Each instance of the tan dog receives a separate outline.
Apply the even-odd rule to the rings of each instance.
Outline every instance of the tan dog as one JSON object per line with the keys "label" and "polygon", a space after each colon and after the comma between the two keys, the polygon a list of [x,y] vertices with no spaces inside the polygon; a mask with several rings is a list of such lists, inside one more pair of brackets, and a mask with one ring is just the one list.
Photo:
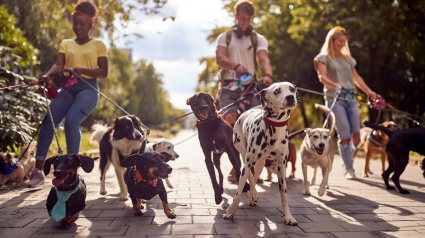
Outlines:
{"label": "tan dog", "polygon": [[[381,156],[382,168],[382,172],[386,171],[385,170],[385,166],[386,156],[385,147],[389,140],[389,138],[386,134],[379,130],[374,130],[368,127],[360,128],[360,136],[361,144],[365,152],[365,162],[363,172],[363,177],[368,177],[368,174],[374,174],[370,171],[369,162],[373,154],[380,154]],[[396,129],[397,125],[392,121],[387,121],[378,125],[385,127],[391,131]],[[352,159],[353,163],[357,154],[361,147],[359,147],[356,151]]]}
{"label": "tan dog", "polygon": [[[35,153],[32,147],[30,146],[20,161],[16,161],[10,153],[0,153],[0,171],[3,171],[3,173],[0,173],[0,186],[9,182],[16,182],[15,187],[20,187],[25,177],[30,177],[30,173],[35,166]],[[19,157],[20,158],[22,154],[26,149],[24,146],[21,150]],[[9,172],[12,171],[14,172]]]}

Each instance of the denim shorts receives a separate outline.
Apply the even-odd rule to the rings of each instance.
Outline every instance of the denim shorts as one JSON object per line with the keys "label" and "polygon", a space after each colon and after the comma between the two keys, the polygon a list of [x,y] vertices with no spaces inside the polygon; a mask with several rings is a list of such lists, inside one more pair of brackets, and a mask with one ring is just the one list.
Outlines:
{"label": "denim shorts", "polygon": [[[351,139],[353,133],[359,132],[360,128],[359,108],[357,103],[349,101],[343,100],[337,100],[332,110],[335,115],[335,125],[338,137],[338,141],[347,139]],[[326,106],[331,108],[334,99],[326,100]]]}

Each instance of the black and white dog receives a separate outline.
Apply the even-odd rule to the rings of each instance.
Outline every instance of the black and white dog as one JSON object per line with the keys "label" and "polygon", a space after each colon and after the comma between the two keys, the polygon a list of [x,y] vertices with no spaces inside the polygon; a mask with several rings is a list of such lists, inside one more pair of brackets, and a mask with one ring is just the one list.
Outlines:
{"label": "black and white dog", "polygon": [[91,143],[95,144],[99,143],[100,159],[99,167],[101,171],[100,182],[101,180],[100,194],[105,195],[107,192],[105,186],[105,175],[111,163],[113,164],[120,188],[121,195],[120,196],[120,200],[127,200],[128,191],[124,181],[125,168],[121,167],[118,151],[125,157],[135,153],[144,152],[146,144],[144,133],[142,128],[142,124],[139,118],[133,115],[126,116],[122,116],[115,119],[113,126],[109,128],[104,125],[98,124],[92,125],[93,132],[91,138]]}
{"label": "black and white dog", "polygon": [[224,219],[232,219],[237,210],[245,183],[248,177],[250,186],[249,201],[249,206],[256,206],[258,198],[256,189],[255,188],[256,182],[264,166],[265,159],[276,161],[278,168],[279,191],[281,196],[282,207],[285,218],[285,223],[291,225],[297,225],[297,221],[292,216],[290,212],[287,197],[285,164],[287,163],[289,151],[288,146],[288,137],[287,122],[290,116],[290,110],[295,109],[299,101],[298,94],[295,85],[287,82],[273,84],[268,88],[261,91],[261,97],[262,105],[251,109],[243,113],[236,122],[233,132],[233,143],[242,156],[244,163],[238,188],[235,198],[224,214]]}

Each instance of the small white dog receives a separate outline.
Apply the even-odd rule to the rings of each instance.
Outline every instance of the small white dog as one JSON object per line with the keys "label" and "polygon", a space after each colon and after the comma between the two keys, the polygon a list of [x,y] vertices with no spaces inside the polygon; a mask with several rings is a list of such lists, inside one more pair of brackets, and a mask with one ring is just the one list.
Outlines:
{"label": "small white dog", "polygon": [[285,165],[288,160],[288,136],[287,123],[290,116],[290,110],[295,109],[299,102],[298,92],[295,85],[288,82],[275,83],[261,91],[261,97],[262,105],[251,109],[243,113],[239,118],[235,124],[233,134],[233,142],[236,149],[240,152],[244,163],[239,182],[238,190],[232,204],[229,206],[224,215],[224,219],[232,219],[237,210],[238,206],[240,202],[243,189],[248,177],[250,186],[249,201],[249,206],[256,206],[258,198],[256,189],[255,188],[256,182],[264,166],[265,158],[276,161],[278,168],[279,191],[282,203],[282,208],[285,218],[285,223],[291,225],[297,225],[297,221],[292,216],[290,212],[287,198],[286,175]]}
{"label": "small white dog", "polygon": [[[153,152],[155,151],[159,153],[164,152],[165,152],[171,155],[172,156],[171,160],[173,161],[177,159],[180,156],[175,152],[174,147],[174,146],[169,140],[163,139],[154,143],[149,143],[146,145],[145,152]],[[170,183],[169,178],[166,178],[166,182],[168,187],[171,188],[173,188],[172,184]]]}
{"label": "small white dog", "polygon": [[[35,154],[34,150],[30,144],[28,149],[20,161],[16,161],[10,153],[0,153],[0,186],[9,182],[15,182],[15,187],[21,187],[22,183],[26,177],[30,177],[31,172],[35,167],[35,157],[34,159]],[[22,147],[18,158],[20,158],[22,154],[26,149],[26,147]]]}
{"label": "small white dog", "polygon": [[[334,146],[333,141],[330,134],[334,127],[335,117],[333,112],[330,113],[328,124],[330,129],[315,128],[313,129],[309,128],[305,129],[306,136],[305,137],[300,148],[301,160],[304,182],[304,186],[303,195],[310,195],[309,187],[309,183],[307,177],[307,166],[311,166],[314,170],[310,185],[314,185],[316,180],[316,176],[317,168],[319,167],[322,169],[323,179],[318,192],[319,196],[323,196],[325,192],[325,188],[329,188],[328,184],[329,174],[331,172],[334,158]],[[323,105],[315,104],[316,108],[322,111],[326,114],[330,112],[330,109]]]}

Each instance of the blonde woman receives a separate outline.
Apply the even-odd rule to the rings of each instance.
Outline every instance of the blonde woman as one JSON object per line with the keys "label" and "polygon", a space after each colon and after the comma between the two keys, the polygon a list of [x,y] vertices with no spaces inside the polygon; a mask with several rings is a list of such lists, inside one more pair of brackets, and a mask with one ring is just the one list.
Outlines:
{"label": "blonde woman", "polygon": [[[338,26],[330,30],[322,47],[319,55],[314,58],[314,62],[318,75],[319,81],[324,85],[325,101],[329,108],[332,104],[334,98],[329,96],[334,96],[339,86],[349,90],[344,90],[340,97],[344,97],[351,100],[356,100],[355,93],[355,86],[361,89],[372,100],[376,100],[376,93],[370,89],[356,71],[355,67],[356,63],[355,59],[351,57],[350,51],[348,45],[348,35],[346,31],[343,27]],[[347,179],[357,179],[353,168],[352,159],[355,150],[360,144],[359,132],[360,128],[360,123],[357,103],[338,99],[332,110],[335,114],[336,120],[336,127],[338,138],[338,144],[340,155],[342,156],[345,168],[345,175]]]}

